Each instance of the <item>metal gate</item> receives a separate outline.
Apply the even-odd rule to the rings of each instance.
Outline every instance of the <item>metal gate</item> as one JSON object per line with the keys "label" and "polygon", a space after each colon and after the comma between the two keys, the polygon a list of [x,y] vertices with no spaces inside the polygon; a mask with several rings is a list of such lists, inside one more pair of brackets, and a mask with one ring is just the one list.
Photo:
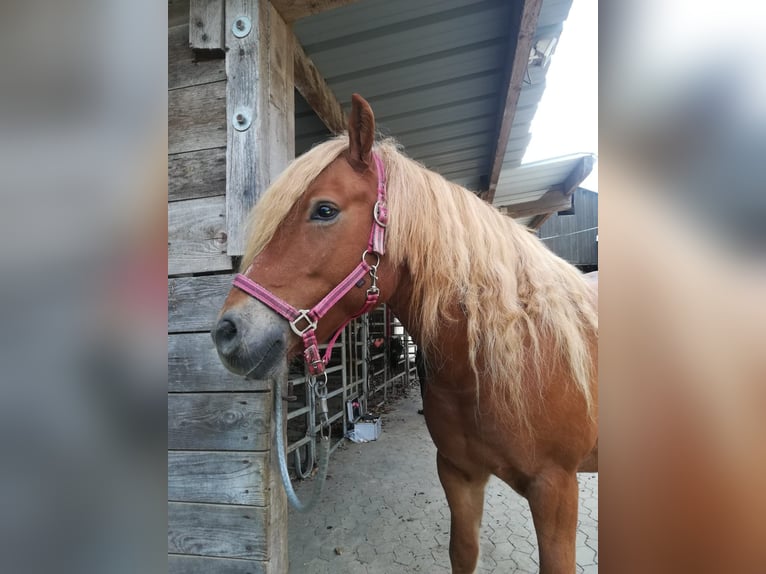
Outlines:
{"label": "metal gate", "polygon": [[[344,330],[336,346],[332,359],[327,367],[329,420],[332,427],[331,453],[343,442],[353,422],[349,417],[347,407],[348,401],[357,401],[362,413],[377,409],[385,403],[391,395],[408,387],[411,378],[415,376],[415,344],[397,319],[385,304],[363,317],[353,320]],[[295,476],[304,478],[310,474],[316,459],[316,441],[319,431],[319,424],[312,409],[308,405],[308,374],[300,356],[291,366],[288,379],[288,393],[296,397],[288,403],[287,447],[288,461],[292,457]],[[321,345],[319,349],[324,350],[327,345]]]}

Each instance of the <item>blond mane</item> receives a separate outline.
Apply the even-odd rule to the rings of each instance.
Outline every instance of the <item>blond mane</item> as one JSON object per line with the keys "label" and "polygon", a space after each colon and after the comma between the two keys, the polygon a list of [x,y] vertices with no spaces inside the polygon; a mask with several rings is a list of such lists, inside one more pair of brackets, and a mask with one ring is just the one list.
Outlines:
{"label": "blond mane", "polygon": [[[374,145],[386,165],[390,219],[386,241],[387,256],[395,267],[406,264],[412,277],[411,309],[427,357],[437,353],[439,335],[446,323],[465,317],[470,345],[469,356],[479,393],[479,381],[491,382],[487,387],[495,399],[506,405],[521,423],[528,423],[530,389],[523,386],[535,385],[538,393],[544,372],[551,368],[551,357],[543,357],[543,342],[557,350],[556,357],[584,397],[592,414],[591,380],[594,375],[590,345],[597,332],[597,314],[590,290],[579,271],[549,251],[532,233],[473,194],[402,154],[393,140],[385,140]],[[295,160],[267,191],[251,215],[249,239],[243,261],[244,269],[268,243],[282,220],[310,183],[348,147],[348,137],[343,135],[322,143]]]}

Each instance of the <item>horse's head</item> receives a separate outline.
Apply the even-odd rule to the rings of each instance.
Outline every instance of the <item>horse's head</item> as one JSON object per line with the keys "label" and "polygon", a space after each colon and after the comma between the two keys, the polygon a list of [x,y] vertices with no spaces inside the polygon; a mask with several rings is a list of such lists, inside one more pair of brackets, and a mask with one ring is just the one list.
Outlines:
{"label": "horse's head", "polygon": [[[256,209],[254,226],[274,227],[251,261],[243,260],[243,274],[251,284],[257,284],[296,310],[311,309],[346,278],[360,263],[367,248],[374,219],[373,212],[378,196],[378,170],[372,153],[375,125],[371,108],[364,99],[354,94],[348,128],[348,146],[325,166],[319,166],[318,175],[311,181],[285,181],[284,176],[310,173],[312,169],[289,169],[264,196]],[[253,378],[265,378],[278,375],[286,365],[285,356],[293,356],[305,346],[285,318],[238,286],[231,289],[211,333],[222,362],[230,371]],[[367,272],[358,274],[349,292],[338,299],[316,324],[316,335],[319,342],[326,341],[342,325],[365,305],[372,280]],[[280,221],[268,221],[270,205],[279,200],[280,186],[285,190],[285,183],[289,187],[305,189],[291,206],[285,207]],[[384,276],[382,264],[378,284],[383,302],[384,292],[390,293],[391,277]],[[311,323],[305,318],[295,323],[298,331]],[[369,265],[376,263],[376,255],[366,255]],[[295,162],[311,162],[303,157]]]}

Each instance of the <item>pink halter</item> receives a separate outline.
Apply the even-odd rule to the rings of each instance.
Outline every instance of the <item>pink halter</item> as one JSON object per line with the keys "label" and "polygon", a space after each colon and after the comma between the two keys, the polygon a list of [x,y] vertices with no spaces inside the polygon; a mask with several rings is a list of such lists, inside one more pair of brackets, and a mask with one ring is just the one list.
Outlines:
{"label": "pink halter", "polygon": [[[304,358],[310,374],[314,376],[323,373],[330,359],[335,342],[347,324],[353,319],[363,315],[373,308],[378,302],[379,294],[377,271],[381,256],[385,253],[385,231],[388,219],[388,212],[386,204],[386,183],[384,166],[378,155],[373,151],[372,155],[376,164],[378,177],[377,198],[373,211],[373,222],[367,248],[362,254],[361,261],[340,283],[312,308],[298,310],[243,274],[236,275],[233,282],[235,286],[262,302],[288,320],[291,328],[304,341]],[[361,309],[339,327],[329,342],[324,357],[320,357],[315,331],[319,320],[355,286],[361,287],[368,272],[371,278],[371,285],[367,290],[367,298]],[[374,257],[376,261],[372,264],[367,263],[367,257]]]}

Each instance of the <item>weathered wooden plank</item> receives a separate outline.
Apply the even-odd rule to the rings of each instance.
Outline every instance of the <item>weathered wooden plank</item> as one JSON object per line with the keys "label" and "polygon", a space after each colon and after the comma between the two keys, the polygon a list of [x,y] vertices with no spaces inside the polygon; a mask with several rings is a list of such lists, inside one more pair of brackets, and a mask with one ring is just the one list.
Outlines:
{"label": "weathered wooden plank", "polygon": [[183,24],[169,29],[168,34],[168,89],[171,90],[206,83],[225,80],[225,61],[222,53],[197,53],[189,47],[189,29],[188,19]]}
{"label": "weathered wooden plank", "polygon": [[336,96],[312,61],[306,54],[297,39],[294,40],[294,69],[295,87],[331,132],[336,133],[341,133],[348,127],[344,111]]}
{"label": "weathered wooden plank", "polygon": [[181,24],[188,24],[188,19],[190,8],[190,0],[168,0],[168,28],[177,26]]}
{"label": "weathered wooden plank", "polygon": [[258,391],[271,389],[269,381],[249,379],[231,373],[224,367],[219,359],[213,342],[208,332],[203,333],[189,333],[168,335],[168,391],[173,392]]}
{"label": "weathered wooden plank", "polygon": [[214,196],[224,196],[226,187],[226,152],[224,147],[207,150],[203,150],[171,155],[168,159],[168,201],[175,201]]}
{"label": "weathered wooden plank", "polygon": [[195,277],[189,277],[169,278],[168,283],[168,332],[210,331],[216,318],[231,287],[232,274]]}
{"label": "weathered wooden plank", "polygon": [[[226,40],[227,102],[227,226],[229,239],[228,250],[230,255],[243,255],[245,238],[245,221],[250,210],[267,186],[269,157],[265,135],[268,130],[268,68],[269,8],[266,0],[227,0],[225,35]],[[232,24],[240,17],[248,17],[252,23],[251,33],[242,38],[237,38],[232,31]]]}
{"label": "weathered wooden plank", "polygon": [[317,14],[343,6],[350,4],[357,0],[271,0],[271,2],[286,22],[291,23],[302,18]]}
{"label": "weathered wooden plank", "polygon": [[198,394],[168,394],[168,448],[172,450],[229,450],[264,451],[270,447],[270,428],[271,398],[270,393],[202,393]]}
{"label": "weathered wooden plank", "polygon": [[[245,223],[248,213],[269,184],[281,171],[294,154],[294,110],[292,57],[294,36],[276,10],[265,0],[226,0],[226,23],[227,117],[227,207],[228,253],[232,255],[243,255],[245,242]],[[242,39],[234,36],[230,25],[241,16],[247,16],[252,22],[252,31]]]}
{"label": "weathered wooden plank", "polygon": [[267,574],[267,562],[248,560],[210,557],[202,556],[191,556],[172,554],[168,556],[168,574]]}
{"label": "weathered wooden plank", "polygon": [[168,506],[168,549],[170,553],[267,560],[269,554],[265,536],[268,512],[266,508],[170,502]]}
{"label": "weathered wooden plank", "polygon": [[523,5],[518,36],[511,40],[514,46],[510,72],[507,76],[507,89],[501,114],[501,120],[490,172],[488,192],[481,197],[489,203],[493,203],[495,193],[519,99],[528,63],[530,50],[533,42],[538,19],[543,0],[524,0]]}
{"label": "weathered wooden plank", "polygon": [[268,473],[266,468],[268,453],[210,452],[202,452],[170,451],[168,455],[168,501],[175,501],[249,505],[256,506],[265,506],[267,502]]}
{"label": "weathered wooden plank", "polygon": [[170,91],[168,95],[168,153],[171,154],[226,146],[226,80],[207,84],[188,87]]}
{"label": "weathered wooden plank", "polygon": [[168,275],[185,273],[227,270],[232,270],[232,262],[226,251],[227,238],[225,216],[225,197],[212,197],[171,203],[168,206]]}
{"label": "weathered wooden plank", "polygon": [[224,0],[190,0],[189,39],[191,48],[209,50],[224,50],[224,42],[223,28],[224,22]]}

